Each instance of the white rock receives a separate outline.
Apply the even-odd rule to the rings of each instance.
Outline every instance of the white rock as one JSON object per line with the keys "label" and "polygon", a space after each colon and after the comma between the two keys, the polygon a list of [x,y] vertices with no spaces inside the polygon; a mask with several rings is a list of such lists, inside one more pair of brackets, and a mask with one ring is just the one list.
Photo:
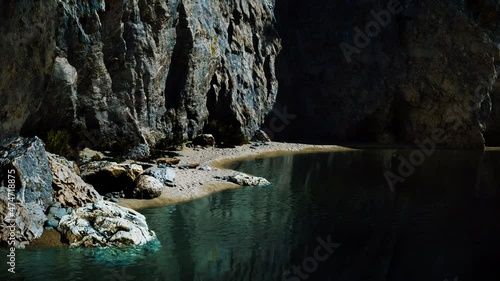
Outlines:
{"label": "white rock", "polygon": [[98,202],[79,208],[72,213],[63,217],[59,223],[58,230],[65,235],[72,247],[107,246],[115,246],[142,245],[155,239],[156,235],[153,231],[149,230],[144,216],[134,210],[122,207],[114,203],[106,201],[98,201]]}
{"label": "white rock", "polygon": [[260,177],[256,177],[243,174],[236,174],[236,175],[228,177],[228,180],[239,185],[244,186],[265,186],[270,185],[270,182],[264,178]]}

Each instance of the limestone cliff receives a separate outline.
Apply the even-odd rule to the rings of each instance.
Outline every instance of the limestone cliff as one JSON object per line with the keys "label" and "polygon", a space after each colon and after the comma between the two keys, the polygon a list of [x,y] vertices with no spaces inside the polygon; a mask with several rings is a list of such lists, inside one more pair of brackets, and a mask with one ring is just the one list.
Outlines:
{"label": "limestone cliff", "polygon": [[[366,142],[411,144],[416,140],[426,139],[436,127],[446,131],[447,147],[467,148],[500,143],[500,85],[497,81],[500,55],[500,18],[498,1],[444,0],[340,0],[328,1],[268,0],[171,0],[46,0],[7,0],[0,2],[0,138],[16,135],[45,135],[50,129],[71,131],[74,145],[81,144],[100,149],[105,148],[126,149],[176,145],[202,132],[213,133],[218,141],[240,143],[250,138],[267,118],[267,126],[277,139],[343,143]],[[276,118],[283,119],[279,112],[286,112],[295,118],[281,126],[276,126]]]}
{"label": "limestone cliff", "polygon": [[131,148],[139,144],[170,146],[182,142],[203,131],[214,133],[219,139],[234,142],[244,141],[255,133],[274,104],[277,92],[277,83],[274,72],[275,58],[280,49],[280,43],[272,24],[273,12],[267,2],[256,0],[199,1],[183,0],[164,1],[160,0],[49,0],[45,1],[25,0],[0,2],[0,137],[18,135],[45,135],[50,129],[70,131],[76,143],[99,148]]}

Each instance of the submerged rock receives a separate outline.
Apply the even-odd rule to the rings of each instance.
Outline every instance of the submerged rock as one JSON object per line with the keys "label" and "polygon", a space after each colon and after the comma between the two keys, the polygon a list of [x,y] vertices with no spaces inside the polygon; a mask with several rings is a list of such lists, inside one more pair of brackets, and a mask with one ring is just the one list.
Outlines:
{"label": "submerged rock", "polygon": [[154,177],[146,175],[141,175],[138,180],[135,187],[132,192],[132,197],[139,199],[151,199],[159,197],[161,195],[164,185],[160,180]]}
{"label": "submerged rock", "polygon": [[149,230],[144,216],[134,210],[122,207],[114,203],[105,201],[100,201],[77,209],[72,214],[64,216],[59,223],[58,229],[68,240],[72,247],[99,247],[116,246],[143,245],[156,238],[154,231]]}
{"label": "submerged rock", "polygon": [[65,207],[81,207],[89,203],[97,202],[101,197],[91,184],[85,183],[81,177],[77,173],[74,163],[54,154],[48,153],[47,152],[50,168],[53,174],[53,179],[52,183],[55,193],[56,201],[60,202]]}
{"label": "submerged rock", "polygon": [[235,174],[237,175],[229,176],[228,175],[227,180],[242,186],[266,186],[271,184],[269,181],[264,178],[260,177],[251,176],[243,174]]}

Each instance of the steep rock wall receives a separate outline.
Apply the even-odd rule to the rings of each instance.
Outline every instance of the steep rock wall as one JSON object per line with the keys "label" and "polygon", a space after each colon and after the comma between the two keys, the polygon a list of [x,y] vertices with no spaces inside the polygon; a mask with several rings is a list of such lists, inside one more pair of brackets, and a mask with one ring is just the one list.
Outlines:
{"label": "steep rock wall", "polygon": [[85,145],[100,148],[131,148],[139,144],[170,146],[186,140],[203,131],[213,133],[222,140],[241,142],[252,136],[273,106],[277,92],[277,83],[274,73],[274,61],[281,45],[272,24],[272,11],[264,1],[232,0],[223,1],[211,0],[203,1],[181,0],[166,1],[154,0],[74,0],[46,1],[22,0],[0,2],[0,35],[0,65],[0,138],[16,135],[44,135],[51,129],[68,131]]}
{"label": "steep rock wall", "polygon": [[[411,143],[430,137],[434,129],[444,129],[447,139],[445,145],[459,148],[484,146],[483,133],[493,142],[499,142],[498,118],[499,102],[496,86],[500,39],[497,27],[500,23],[497,1],[437,1],[433,0],[341,1],[292,1],[277,0],[276,5],[277,25],[284,47],[278,59],[277,68],[280,85],[279,105],[287,104],[291,113],[298,117],[277,136],[288,140],[343,142]],[[356,27],[366,34],[371,30],[374,35],[366,45],[363,39],[356,39]],[[342,42],[357,49],[351,53],[343,51],[341,47]],[[380,16],[379,29],[370,24],[376,21],[374,13]],[[381,16],[393,7],[396,12],[389,17]]]}
{"label": "steep rock wall", "polygon": [[[8,0],[0,3],[0,138],[16,135],[45,135],[50,129],[71,131],[74,142],[97,148],[129,149],[139,144],[170,146],[178,144],[201,132],[214,133],[218,141],[240,143],[251,137],[267,116],[267,126],[277,139],[337,143],[369,142],[410,144],[429,137],[435,128],[446,131],[447,147],[466,148],[500,144],[500,91],[498,79],[500,33],[497,1],[481,0],[434,1],[426,0],[277,1],[253,0],[164,1],[156,0],[48,0]],[[375,35],[367,40],[359,36],[358,30]],[[275,121],[293,116],[278,128]],[[274,104],[278,110],[269,115]],[[371,24],[378,20],[378,29]]]}

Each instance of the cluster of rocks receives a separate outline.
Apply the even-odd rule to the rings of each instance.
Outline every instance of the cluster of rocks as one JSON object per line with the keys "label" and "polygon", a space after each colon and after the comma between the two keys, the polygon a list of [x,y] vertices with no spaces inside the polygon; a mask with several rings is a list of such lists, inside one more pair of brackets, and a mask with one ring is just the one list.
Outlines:
{"label": "cluster of rocks", "polygon": [[[57,155],[45,151],[44,143],[38,138],[24,138],[18,137],[0,141],[0,183],[7,185],[7,171],[15,171],[15,194],[10,195],[14,191],[3,186],[0,190],[0,207],[1,223],[7,226],[10,222],[9,216],[15,219],[16,247],[23,248],[31,241],[41,237],[44,229],[57,229],[74,246],[114,246],[143,244],[154,238],[154,232],[149,231],[143,216],[129,209],[121,207],[115,203],[121,198],[152,199],[160,196],[165,188],[175,187],[176,170],[196,169],[209,172],[213,169],[209,166],[200,166],[200,163],[182,163],[178,157],[158,158],[152,163],[127,160],[122,163],[114,162],[102,155],[88,159],[79,166],[74,162]],[[221,180],[232,182],[242,186],[265,186],[271,184],[266,179],[238,173],[234,175],[217,177]],[[212,146],[216,143],[212,135],[201,135],[196,145]],[[8,243],[9,231],[2,231],[0,238],[0,245]],[[16,208],[13,216],[9,204],[15,203]],[[258,147],[267,144],[258,140],[253,146]],[[8,200],[14,198],[12,203]]]}
{"label": "cluster of rocks", "polygon": [[[15,247],[24,248],[32,241],[41,237],[44,227],[51,228],[57,228],[74,246],[95,246],[134,245],[141,244],[154,238],[154,232],[150,232],[143,217],[132,210],[121,207],[114,203],[105,201],[93,185],[85,181],[83,176],[91,177],[100,174],[96,171],[101,169],[103,173],[107,173],[118,178],[131,177],[139,178],[143,171],[141,166],[119,166],[107,163],[100,163],[89,165],[81,173],[79,167],[73,162],[59,156],[46,152],[44,143],[38,138],[25,138],[17,137],[4,140],[0,142],[0,184],[7,186],[9,175],[14,175],[15,188],[8,188],[4,186],[0,187],[0,224],[11,226],[13,231],[2,230],[0,237],[0,245],[7,245],[10,234],[15,233]],[[93,233],[104,235],[110,239],[98,239],[91,235]],[[103,222],[99,229],[94,224],[99,222]],[[96,172],[92,173],[90,167]],[[109,168],[114,165],[115,169]],[[89,224],[84,223],[85,219]],[[86,237],[88,233],[90,238]]]}
{"label": "cluster of rocks", "polygon": [[100,194],[105,194],[104,199],[116,202],[120,198],[152,199],[160,196],[164,187],[175,187],[175,170],[171,167],[167,167],[166,165],[174,166],[179,161],[171,161],[166,158],[157,159],[158,167],[147,163],[146,166],[152,166],[144,170],[142,165],[131,163],[119,163],[107,161],[96,161],[85,164],[80,167],[82,178],[87,182],[93,185]]}

